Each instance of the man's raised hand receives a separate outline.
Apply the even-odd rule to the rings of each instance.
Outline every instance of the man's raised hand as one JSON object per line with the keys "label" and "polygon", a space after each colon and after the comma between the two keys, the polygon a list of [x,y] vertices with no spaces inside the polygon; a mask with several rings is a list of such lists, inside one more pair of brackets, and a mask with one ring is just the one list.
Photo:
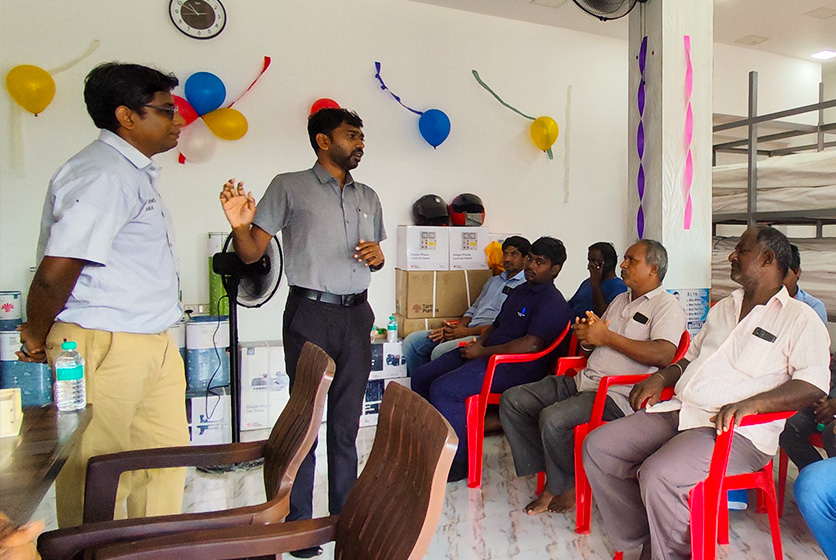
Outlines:
{"label": "man's raised hand", "polygon": [[254,198],[251,192],[245,192],[242,181],[239,181],[236,186],[234,177],[225,183],[220,194],[220,199],[225,216],[233,229],[244,227],[249,227],[252,222],[255,215],[256,205]]}

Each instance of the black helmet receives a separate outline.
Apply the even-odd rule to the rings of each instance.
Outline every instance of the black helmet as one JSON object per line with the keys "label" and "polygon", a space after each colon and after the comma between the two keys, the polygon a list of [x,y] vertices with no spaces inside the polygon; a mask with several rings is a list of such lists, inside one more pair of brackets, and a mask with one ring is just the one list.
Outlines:
{"label": "black helmet", "polygon": [[424,226],[447,226],[449,222],[448,208],[446,203],[440,196],[429,194],[421,197],[413,204],[412,211],[415,225]]}
{"label": "black helmet", "polygon": [[452,225],[461,226],[481,226],[484,222],[485,213],[483,204],[481,198],[474,194],[470,193],[463,193],[454,198],[449,208],[450,221]]}

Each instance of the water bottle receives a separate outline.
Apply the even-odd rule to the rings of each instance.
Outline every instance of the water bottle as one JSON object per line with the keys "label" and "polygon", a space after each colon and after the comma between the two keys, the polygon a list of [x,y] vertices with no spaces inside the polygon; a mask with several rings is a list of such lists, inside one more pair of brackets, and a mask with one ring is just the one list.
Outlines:
{"label": "water bottle", "polygon": [[387,342],[398,342],[398,326],[397,321],[394,315],[390,315],[389,320],[387,327]]}
{"label": "water bottle", "polygon": [[55,390],[55,402],[59,411],[72,411],[81,409],[86,406],[86,394],[84,374],[84,361],[82,357],[76,350],[77,344],[73,341],[66,341],[61,345],[62,351],[55,360],[55,371],[56,375]]}

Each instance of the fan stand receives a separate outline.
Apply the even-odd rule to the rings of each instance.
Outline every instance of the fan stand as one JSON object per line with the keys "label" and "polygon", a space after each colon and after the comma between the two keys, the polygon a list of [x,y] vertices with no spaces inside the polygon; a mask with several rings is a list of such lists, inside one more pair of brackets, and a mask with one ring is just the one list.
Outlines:
{"label": "fan stand", "polygon": [[241,279],[245,276],[254,276],[267,274],[270,269],[270,260],[264,256],[254,263],[248,265],[243,263],[234,253],[216,253],[213,257],[213,271],[222,276],[229,300],[230,380],[231,421],[232,439],[234,443],[240,442],[240,367],[238,325],[238,290]]}

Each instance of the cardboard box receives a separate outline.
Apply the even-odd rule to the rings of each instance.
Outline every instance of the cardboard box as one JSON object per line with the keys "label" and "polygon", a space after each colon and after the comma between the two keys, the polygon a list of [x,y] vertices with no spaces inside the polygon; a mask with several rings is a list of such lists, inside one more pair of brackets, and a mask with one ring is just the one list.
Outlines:
{"label": "cardboard box", "polygon": [[450,270],[473,270],[488,269],[487,258],[485,250],[490,241],[490,235],[487,227],[450,227],[449,240],[450,254],[449,258]]}
{"label": "cardboard box", "polygon": [[228,443],[232,443],[231,418],[231,403],[230,396],[226,387],[213,390],[214,394],[186,398],[186,411],[190,434],[190,445],[210,445]]}
{"label": "cardboard box", "polygon": [[478,297],[487,281],[493,275],[490,270],[424,271],[409,271],[398,269],[396,273],[396,313],[410,319],[417,319],[431,317],[461,317]]}
{"label": "cardboard box", "polygon": [[405,338],[410,334],[417,331],[431,330],[443,327],[444,321],[457,321],[461,317],[441,317],[417,319],[410,319],[398,314],[394,314],[398,323],[399,335],[402,339]]}
{"label": "cardboard box", "polygon": [[240,426],[241,431],[271,429],[289,400],[289,380],[286,370],[283,346],[278,340],[254,343],[241,343],[239,347],[241,358],[241,393]]}
{"label": "cardboard box", "polygon": [[400,225],[397,231],[397,246],[396,267],[405,270],[422,270],[426,271],[439,270],[449,270],[450,266],[449,259],[449,227],[410,226]]}
{"label": "cardboard box", "polygon": [[372,360],[370,376],[369,380],[380,379],[407,377],[406,362],[406,358],[403,352],[402,342],[376,342],[372,344]]}
{"label": "cardboard box", "polygon": [[366,394],[364,400],[363,412],[360,418],[360,427],[377,425],[380,406],[386,386],[391,382],[395,382],[410,388],[411,386],[411,379],[407,377],[402,378],[370,380],[367,385]]}

